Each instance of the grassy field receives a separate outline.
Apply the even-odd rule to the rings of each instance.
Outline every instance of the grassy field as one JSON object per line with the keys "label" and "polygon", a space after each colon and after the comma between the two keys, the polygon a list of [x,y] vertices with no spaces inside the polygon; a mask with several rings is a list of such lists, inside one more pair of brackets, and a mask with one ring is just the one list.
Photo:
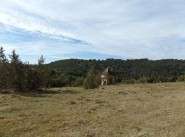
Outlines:
{"label": "grassy field", "polygon": [[33,96],[25,96],[13,94],[0,94],[0,137],[69,137],[149,137],[154,137],[158,136],[165,137],[185,137],[185,83],[167,83],[165,84],[146,84],[124,85],[119,85],[100,87],[99,89],[91,90],[84,90],[81,88],[65,88],[53,89],[46,93]]}

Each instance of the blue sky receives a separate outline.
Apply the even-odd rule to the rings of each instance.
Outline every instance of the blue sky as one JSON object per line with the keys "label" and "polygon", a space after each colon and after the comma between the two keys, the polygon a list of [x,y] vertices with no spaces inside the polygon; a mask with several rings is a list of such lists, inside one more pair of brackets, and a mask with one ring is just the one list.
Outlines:
{"label": "blue sky", "polygon": [[147,0],[34,0],[30,1],[22,0],[1,0],[0,9],[0,45],[4,47],[8,56],[14,48],[21,57],[23,61],[27,60],[32,63],[36,63],[40,55],[44,55],[47,63],[56,60],[72,58],[95,59],[117,58],[124,59],[144,58],[155,59],[166,59],[168,58],[185,59],[185,0],[155,0],[151,1]]}

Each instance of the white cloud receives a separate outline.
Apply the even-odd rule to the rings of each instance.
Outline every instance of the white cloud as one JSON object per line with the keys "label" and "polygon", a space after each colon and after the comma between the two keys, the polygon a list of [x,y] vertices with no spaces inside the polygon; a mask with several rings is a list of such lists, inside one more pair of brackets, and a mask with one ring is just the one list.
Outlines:
{"label": "white cloud", "polygon": [[[152,59],[169,58],[185,58],[184,51],[185,50],[183,38],[185,38],[185,2],[182,0],[163,0],[165,1],[157,0],[153,1],[143,0],[100,0],[54,0],[34,0],[30,1],[12,0],[1,0],[0,11],[0,22],[4,24],[9,25],[29,31],[34,33],[38,31],[42,33],[59,39],[63,36],[68,38],[81,40],[87,43],[87,48],[85,45],[78,47],[68,45],[61,42],[61,44],[53,42],[48,44],[46,38],[45,42],[41,41],[37,41],[35,45],[39,46],[32,47],[33,49],[22,50],[22,54],[38,54],[41,52],[49,54],[51,56],[61,54],[86,51],[123,57],[134,58],[148,58]],[[61,47],[64,50],[60,50]],[[53,46],[52,48],[49,44]]]}

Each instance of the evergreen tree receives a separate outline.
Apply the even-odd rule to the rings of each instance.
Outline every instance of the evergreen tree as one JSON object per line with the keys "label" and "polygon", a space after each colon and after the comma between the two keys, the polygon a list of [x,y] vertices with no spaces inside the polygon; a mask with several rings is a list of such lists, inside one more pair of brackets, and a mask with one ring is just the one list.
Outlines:
{"label": "evergreen tree", "polygon": [[94,68],[91,68],[88,72],[87,76],[84,81],[83,86],[85,89],[93,89],[98,87],[99,86],[97,82],[96,83],[97,78],[96,80],[96,74]]}
{"label": "evergreen tree", "polygon": [[47,82],[49,73],[48,74],[47,69],[45,65],[44,66],[45,61],[44,56],[43,58],[43,54],[40,58],[39,60],[38,58],[38,66],[36,68],[36,73],[35,71],[36,75],[36,80],[35,81],[36,83],[35,84],[37,89],[39,89],[42,85],[42,87],[46,87],[47,86]]}
{"label": "evergreen tree", "polygon": [[13,50],[11,55],[9,55],[10,59],[10,61],[7,60],[2,47],[0,49],[0,87],[3,88],[11,88],[15,90],[13,91],[20,92],[25,92],[36,91],[40,88],[46,85],[47,79],[47,74],[50,74],[45,70],[47,70],[44,64],[44,59],[42,55],[38,61],[38,65],[35,67],[31,67],[31,66],[28,62],[24,63],[20,59],[18,54],[16,54],[15,50]]}
{"label": "evergreen tree", "polygon": [[4,53],[5,49],[4,51],[3,47],[0,47],[0,88],[4,88],[7,87],[7,79],[8,77],[7,76],[6,65],[8,65],[8,59],[7,61],[5,54]]}
{"label": "evergreen tree", "polygon": [[8,83],[9,81],[9,86],[15,89],[16,91],[23,92],[26,90],[25,83],[25,72],[24,74],[25,69],[24,65],[20,59],[18,54],[16,54],[15,50],[13,50],[11,55],[9,56],[10,58],[10,63],[6,68],[9,74],[9,78]]}

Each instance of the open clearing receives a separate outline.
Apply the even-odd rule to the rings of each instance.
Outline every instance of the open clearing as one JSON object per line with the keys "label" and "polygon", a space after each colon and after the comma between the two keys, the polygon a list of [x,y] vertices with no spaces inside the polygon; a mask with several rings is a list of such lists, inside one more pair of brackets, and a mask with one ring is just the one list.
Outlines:
{"label": "open clearing", "polygon": [[154,137],[158,136],[165,137],[185,137],[185,83],[164,83],[162,84],[146,84],[124,85],[119,85],[100,87],[100,89],[90,90],[84,90],[81,88],[58,88],[44,94],[39,94],[34,97],[28,96],[24,96],[13,94],[0,94],[0,137],[42,137],[128,137]]}

